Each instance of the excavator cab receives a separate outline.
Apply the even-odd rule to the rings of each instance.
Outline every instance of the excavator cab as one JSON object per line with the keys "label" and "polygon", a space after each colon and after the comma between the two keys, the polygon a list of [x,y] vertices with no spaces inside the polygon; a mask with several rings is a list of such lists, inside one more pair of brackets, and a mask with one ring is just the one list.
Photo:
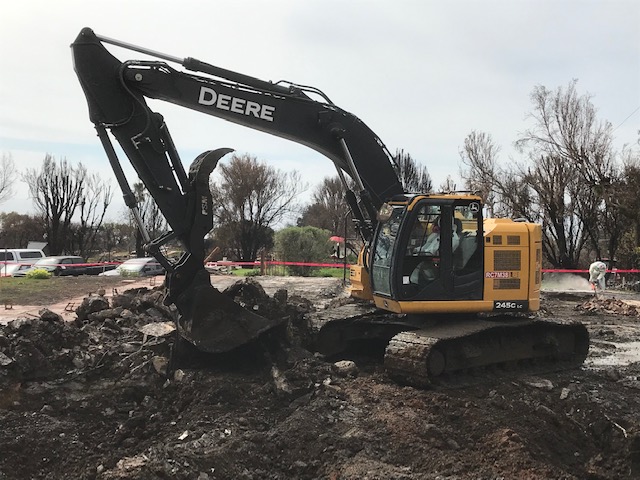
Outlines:
{"label": "excavator cab", "polygon": [[483,293],[483,255],[482,242],[483,234],[482,211],[480,199],[474,196],[419,196],[410,201],[392,204],[389,218],[381,223],[374,238],[370,253],[371,279],[372,290],[375,294],[392,298],[399,301],[424,301],[481,300]]}
{"label": "excavator cab", "polygon": [[539,310],[542,267],[542,234],[540,225],[528,222],[508,219],[484,218],[482,201],[479,196],[465,193],[394,196],[379,212],[377,227],[369,249],[351,269],[351,293],[353,297],[374,301],[377,307],[396,313],[424,314],[522,313],[533,312]]}

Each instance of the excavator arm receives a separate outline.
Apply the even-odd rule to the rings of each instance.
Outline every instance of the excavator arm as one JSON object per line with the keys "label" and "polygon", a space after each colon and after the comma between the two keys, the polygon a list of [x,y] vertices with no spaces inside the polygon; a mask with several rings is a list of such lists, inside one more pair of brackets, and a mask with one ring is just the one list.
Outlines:
{"label": "excavator arm", "polygon": [[[319,90],[292,84],[271,83],[208,64],[192,58],[181,59],[95,34],[90,28],[84,28],[71,46],[75,70],[87,100],[89,112],[123,194],[126,205],[131,209],[146,242],[146,248],[167,270],[167,303],[175,304],[180,314],[178,325],[185,337],[204,350],[225,351],[242,344],[275,325],[250,312],[241,312],[212,287],[204,265],[204,237],[213,227],[213,208],[208,178],[220,158],[233,150],[221,149],[205,152],[193,161],[187,173],[184,168],[163,117],[149,108],[145,98],[159,99],[305,145],[321,153],[333,162],[342,181],[347,186],[346,176],[353,180],[354,190],[347,188],[347,199],[363,238],[370,242],[376,225],[376,213],[386,200],[403,192],[388,151],[380,139],[358,118],[336,106]],[[156,202],[171,230],[160,238],[150,239],[137,210],[137,204],[111,141],[110,133],[116,139],[139,177]],[[118,60],[104,47],[105,42],[179,64],[191,72],[177,71],[164,61]],[[176,263],[164,256],[160,247],[176,238],[184,245],[185,253]],[[311,99],[311,94],[322,97],[322,101]]]}
{"label": "excavator arm", "polygon": [[[387,198],[404,193],[394,169],[392,158],[380,139],[358,118],[334,105],[324,96],[325,102],[312,100],[300,86],[274,84],[213,66],[192,58],[179,59],[97,35],[85,27],[72,45],[75,69],[88,101],[91,121],[97,126],[108,128],[118,141],[140,177],[152,194],[174,231],[180,231],[184,221],[184,205],[173,201],[176,190],[175,175],[183,185],[179,162],[167,160],[166,155],[173,150],[162,116],[151,111],[144,97],[159,99],[306,145],[332,160],[338,170],[355,180],[357,203],[355,215],[359,220],[373,225],[363,226],[365,236],[369,236],[375,225],[375,213]],[[122,63],[108,52],[102,43],[112,43],[179,62],[186,68],[211,75],[206,77],[176,70],[163,61],[129,61]],[[165,197],[170,199],[172,205],[166,205]],[[321,94],[318,89],[306,89]]]}

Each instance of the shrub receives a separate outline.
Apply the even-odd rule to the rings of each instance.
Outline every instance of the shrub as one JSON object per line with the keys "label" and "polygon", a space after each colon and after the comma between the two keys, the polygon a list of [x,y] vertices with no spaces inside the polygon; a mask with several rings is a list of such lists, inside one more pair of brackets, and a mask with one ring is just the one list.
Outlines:
{"label": "shrub", "polygon": [[[327,277],[342,278],[345,274],[344,269],[341,265],[340,268],[327,267],[319,268],[314,272],[312,276],[317,277]],[[349,270],[347,267],[346,276],[349,277]]]}
{"label": "shrub", "polygon": [[26,274],[26,278],[33,279],[48,279],[52,277],[52,274],[47,270],[41,268],[38,268],[31,270]]}
{"label": "shrub", "polygon": [[123,269],[119,271],[120,276],[123,277],[127,278],[135,277],[139,277],[140,275],[138,272],[130,270]]}
{"label": "shrub", "polygon": [[[275,240],[276,248],[284,261],[299,262],[325,262],[329,257],[332,246],[329,241],[330,233],[329,231],[310,226],[303,227],[289,227],[281,230],[276,233]],[[289,266],[290,271],[295,275],[308,276],[312,267],[304,266]]]}
{"label": "shrub", "polygon": [[238,276],[247,277],[260,276],[260,269],[232,269],[231,274]]}

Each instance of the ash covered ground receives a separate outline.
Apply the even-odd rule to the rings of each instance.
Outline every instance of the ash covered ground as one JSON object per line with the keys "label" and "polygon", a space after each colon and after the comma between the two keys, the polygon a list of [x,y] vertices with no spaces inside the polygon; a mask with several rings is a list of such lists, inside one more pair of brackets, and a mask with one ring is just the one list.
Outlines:
{"label": "ash covered ground", "polygon": [[233,289],[236,299],[260,314],[286,316],[287,324],[262,339],[228,354],[206,355],[181,344],[172,364],[171,350],[176,338],[170,331],[176,312],[161,304],[162,290],[145,288],[127,291],[108,301],[93,295],[81,305],[75,321],[67,322],[48,310],[36,318],[17,319],[0,328],[0,479],[46,478],[117,479],[459,479],[638,478],[640,474],[640,365],[636,356],[640,342],[640,316],[632,301],[636,296],[622,292],[608,292],[595,298],[581,291],[545,293],[540,316],[586,323],[592,342],[589,358],[582,369],[531,376],[479,374],[464,386],[419,389],[395,384],[385,375],[381,357],[358,350],[338,358],[325,358],[314,352],[307,318],[315,311],[346,302],[341,280],[258,279]]}

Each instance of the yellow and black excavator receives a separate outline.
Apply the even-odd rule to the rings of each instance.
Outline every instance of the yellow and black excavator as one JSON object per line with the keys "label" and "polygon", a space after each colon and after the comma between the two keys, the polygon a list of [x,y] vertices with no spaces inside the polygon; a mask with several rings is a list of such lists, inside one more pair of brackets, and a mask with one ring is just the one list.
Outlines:
{"label": "yellow and black excavator", "polygon": [[[309,146],[332,161],[347,191],[347,199],[365,246],[350,273],[352,297],[373,302],[377,308],[398,314],[390,321],[377,316],[369,321],[327,323],[324,343],[328,352],[349,340],[377,335],[388,339],[384,366],[395,380],[415,385],[425,385],[439,377],[467,369],[516,362],[550,362],[554,364],[580,365],[588,354],[589,338],[584,325],[531,319],[527,314],[539,310],[542,260],[541,225],[520,221],[484,218],[482,198],[470,193],[429,194],[403,191],[391,155],[378,136],[357,117],[337,107],[321,90],[284,81],[272,83],[189,58],[178,58],[93,33],[85,27],[71,45],[74,67],[88,103],[89,113],[124,196],[146,241],[146,248],[166,268],[166,302],[174,304],[179,312],[178,327],[180,334],[204,352],[225,352],[244,344],[280,323],[249,312],[213,288],[204,265],[204,238],[213,225],[209,176],[220,158],[232,151],[229,147],[205,152],[195,159],[186,173],[163,117],[149,108],[145,98],[159,99]],[[107,131],[116,139],[167,221],[170,231],[158,238],[150,239],[137,213],[136,202]],[[110,44],[160,59],[119,61],[103,45]],[[186,251],[176,263],[164,256],[160,247],[177,238]],[[173,69],[167,62],[183,66],[184,70]]]}

